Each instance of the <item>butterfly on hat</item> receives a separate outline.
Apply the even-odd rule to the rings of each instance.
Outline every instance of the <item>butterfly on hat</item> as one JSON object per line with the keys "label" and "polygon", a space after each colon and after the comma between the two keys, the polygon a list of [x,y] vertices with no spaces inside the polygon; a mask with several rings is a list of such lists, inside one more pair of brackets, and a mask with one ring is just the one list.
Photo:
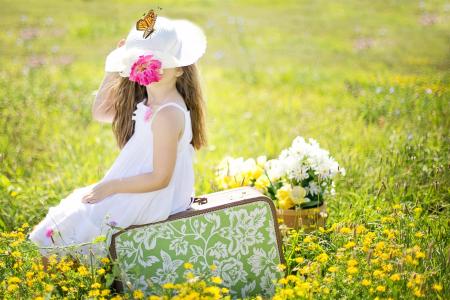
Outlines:
{"label": "butterfly on hat", "polygon": [[[144,31],[143,36],[144,39],[148,38],[154,31],[154,26],[156,21],[157,15],[153,9],[150,9],[147,14],[143,14],[143,15],[136,23],[136,30],[143,31]],[[157,7],[161,10],[163,8]]]}

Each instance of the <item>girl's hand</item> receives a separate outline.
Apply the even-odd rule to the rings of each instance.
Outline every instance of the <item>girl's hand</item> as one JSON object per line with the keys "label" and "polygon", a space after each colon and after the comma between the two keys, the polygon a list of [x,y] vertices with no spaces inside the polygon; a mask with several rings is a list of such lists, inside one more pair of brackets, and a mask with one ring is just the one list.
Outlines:
{"label": "girl's hand", "polygon": [[105,198],[115,193],[110,181],[106,182],[100,183],[89,188],[86,193],[82,198],[81,201],[83,203],[87,203],[91,204],[96,203],[101,201]]}
{"label": "girl's hand", "polygon": [[127,39],[123,38],[118,42],[117,46],[118,48],[124,45],[126,40]]}

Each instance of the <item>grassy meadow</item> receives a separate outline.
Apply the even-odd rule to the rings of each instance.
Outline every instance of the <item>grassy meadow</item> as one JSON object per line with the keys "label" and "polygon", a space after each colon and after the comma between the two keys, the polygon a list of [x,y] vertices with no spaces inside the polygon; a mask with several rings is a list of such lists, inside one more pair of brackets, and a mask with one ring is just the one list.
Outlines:
{"label": "grassy meadow", "polygon": [[[298,136],[315,138],[346,169],[347,175],[336,180],[336,196],[328,201],[329,216],[326,227],[309,233],[294,230],[284,232],[283,247],[287,263],[281,266],[289,274],[278,283],[275,299],[408,299],[415,298],[450,299],[449,137],[450,3],[445,1],[356,1],[159,1],[0,1],[0,115],[0,294],[6,299],[82,299],[143,299],[141,291],[117,297],[108,288],[109,261],[98,271],[66,261],[52,264],[50,273],[43,273],[36,247],[25,240],[25,234],[44,217],[48,209],[77,188],[100,180],[119,153],[110,125],[92,120],[93,93],[100,86],[106,56],[127,33],[134,21],[155,4],[163,8],[161,15],[192,20],[203,27],[208,38],[207,52],[199,62],[207,105],[208,146],[196,153],[196,195],[216,191],[214,168],[225,155],[248,158],[263,155],[273,159]],[[198,283],[166,288],[166,299],[178,292],[186,298],[203,294],[208,299],[227,297],[217,278],[205,286]]]}

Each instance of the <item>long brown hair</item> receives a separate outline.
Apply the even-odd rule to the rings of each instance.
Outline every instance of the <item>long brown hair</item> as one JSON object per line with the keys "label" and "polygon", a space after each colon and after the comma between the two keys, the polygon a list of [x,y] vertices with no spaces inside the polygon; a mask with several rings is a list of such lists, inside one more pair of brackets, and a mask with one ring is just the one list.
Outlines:
{"label": "long brown hair", "polygon": [[[143,100],[143,98],[148,96],[145,86],[142,86],[136,82],[130,81],[128,77],[117,76],[108,88],[108,97],[112,97],[113,101],[109,102],[114,106],[115,115],[112,124],[112,129],[118,145],[121,150],[134,133],[134,122],[131,118],[133,112],[137,107],[137,103]],[[193,137],[191,143],[197,151],[202,147],[207,145],[206,126],[205,122],[206,108],[200,80],[200,73],[196,63],[190,65],[181,67],[184,73],[176,79],[176,90],[181,94],[190,113]]]}

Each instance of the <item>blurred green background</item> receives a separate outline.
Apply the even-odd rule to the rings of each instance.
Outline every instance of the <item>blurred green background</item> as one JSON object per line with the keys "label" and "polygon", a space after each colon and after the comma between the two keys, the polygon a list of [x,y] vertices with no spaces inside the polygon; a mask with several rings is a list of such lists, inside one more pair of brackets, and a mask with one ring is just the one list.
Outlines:
{"label": "blurred green background", "polygon": [[[0,24],[0,126],[0,229],[9,230],[24,222],[35,224],[45,215],[48,207],[57,203],[74,189],[98,181],[119,153],[110,125],[94,121],[91,116],[92,92],[98,88],[102,80],[105,57],[127,33],[132,23],[151,7],[162,6],[161,15],[192,20],[203,27],[208,38],[207,52],[199,62],[207,104],[207,121],[209,145],[198,152],[195,166],[197,195],[214,191],[214,168],[225,155],[248,158],[263,155],[274,158],[298,135],[315,138],[347,171],[347,176],[337,182],[337,197],[329,204],[331,220],[366,220],[377,214],[374,208],[385,203],[401,202],[420,203],[440,222],[442,233],[448,233],[449,178],[448,174],[449,132],[449,32],[450,4],[445,1],[127,1],[2,1]],[[440,237],[438,242],[448,245],[448,238]]]}

